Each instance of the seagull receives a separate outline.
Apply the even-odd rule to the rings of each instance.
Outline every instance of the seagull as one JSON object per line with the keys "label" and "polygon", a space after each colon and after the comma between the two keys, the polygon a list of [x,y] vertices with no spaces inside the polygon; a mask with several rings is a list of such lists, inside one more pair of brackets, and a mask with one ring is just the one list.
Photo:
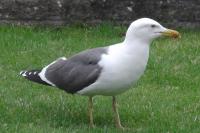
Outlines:
{"label": "seagull", "polygon": [[48,65],[41,69],[35,70],[21,71],[20,75],[31,81],[50,86],[56,87],[65,91],[72,94],[77,94],[89,97],[88,104],[88,109],[89,121],[90,127],[94,127],[93,116],[93,97],[97,95],[110,96],[112,97],[112,106],[114,114],[115,125],[117,129],[118,128],[123,129],[117,108],[116,96],[126,91],[138,81],[141,76],[144,72],[148,62],[150,45],[153,40],[161,36],[166,36],[174,38],[179,38],[180,36],[179,32],[174,30],[168,29],[164,27],[160,24],[154,20],[149,18],[143,18],[135,20],[131,23],[126,33],[124,41],[120,43],[115,44],[105,47],[100,47],[86,50],[68,58],[64,57],[59,58]]}

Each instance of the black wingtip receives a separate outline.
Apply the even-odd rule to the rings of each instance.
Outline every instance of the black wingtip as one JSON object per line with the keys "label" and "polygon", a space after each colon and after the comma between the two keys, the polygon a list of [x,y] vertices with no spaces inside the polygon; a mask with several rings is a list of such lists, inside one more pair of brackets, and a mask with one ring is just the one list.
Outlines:
{"label": "black wingtip", "polygon": [[24,77],[25,77],[28,76],[26,77],[31,76],[39,76],[37,75],[41,72],[37,70],[32,70],[30,71],[21,71],[19,74]]}
{"label": "black wingtip", "polygon": [[29,71],[21,71],[19,74],[29,80],[35,82],[46,85],[51,85],[47,83],[40,78],[39,73],[42,71],[40,70],[31,70]]}
{"label": "black wingtip", "polygon": [[20,73],[18,73],[22,76],[26,76],[26,72],[28,71],[20,71]]}

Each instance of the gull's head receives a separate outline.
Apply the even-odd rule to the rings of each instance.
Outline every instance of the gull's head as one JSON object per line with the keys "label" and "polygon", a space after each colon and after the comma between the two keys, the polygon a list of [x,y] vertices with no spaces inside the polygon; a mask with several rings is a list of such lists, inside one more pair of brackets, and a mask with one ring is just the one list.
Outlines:
{"label": "gull's head", "polygon": [[127,31],[125,41],[141,41],[145,42],[149,44],[152,40],[161,36],[166,36],[174,38],[179,38],[180,36],[179,32],[164,27],[160,24],[154,20],[149,18],[142,18],[137,20],[133,22],[132,22]]}

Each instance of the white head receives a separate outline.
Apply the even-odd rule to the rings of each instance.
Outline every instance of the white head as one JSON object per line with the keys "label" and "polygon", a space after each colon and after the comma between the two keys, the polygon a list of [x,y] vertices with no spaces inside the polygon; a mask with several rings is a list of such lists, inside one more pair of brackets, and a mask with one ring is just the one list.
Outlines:
{"label": "white head", "polygon": [[127,31],[125,41],[127,41],[131,43],[132,41],[136,41],[143,42],[149,44],[150,44],[152,40],[158,37],[163,36],[167,36],[176,38],[181,36],[180,35],[177,31],[168,29],[164,27],[160,24],[154,20],[152,19],[146,18],[142,18],[137,20],[133,22],[132,22]]}

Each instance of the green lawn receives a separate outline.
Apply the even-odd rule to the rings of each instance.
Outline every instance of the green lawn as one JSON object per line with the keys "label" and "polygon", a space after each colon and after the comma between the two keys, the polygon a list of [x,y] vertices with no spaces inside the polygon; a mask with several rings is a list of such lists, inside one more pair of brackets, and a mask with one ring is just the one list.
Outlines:
{"label": "green lawn", "polygon": [[[113,44],[123,40],[123,37],[119,36],[127,29],[124,27],[114,27],[106,24],[94,27],[74,26],[58,28],[24,27],[0,26],[0,119],[0,133],[38,133],[95,132],[122,132],[114,128],[111,104],[111,97],[106,97],[98,96],[94,98],[94,120],[97,128],[92,129],[88,128],[87,105],[88,98],[75,95],[71,95],[57,89],[37,84],[30,82],[19,76],[19,71],[25,69],[40,68],[61,56],[70,56],[85,49]],[[144,74],[136,86],[118,97],[120,115],[123,126],[131,128],[126,132],[153,133],[196,133],[200,132],[200,30],[180,30],[182,38],[178,40],[162,38],[153,42],[150,53],[150,57],[147,69]]]}

